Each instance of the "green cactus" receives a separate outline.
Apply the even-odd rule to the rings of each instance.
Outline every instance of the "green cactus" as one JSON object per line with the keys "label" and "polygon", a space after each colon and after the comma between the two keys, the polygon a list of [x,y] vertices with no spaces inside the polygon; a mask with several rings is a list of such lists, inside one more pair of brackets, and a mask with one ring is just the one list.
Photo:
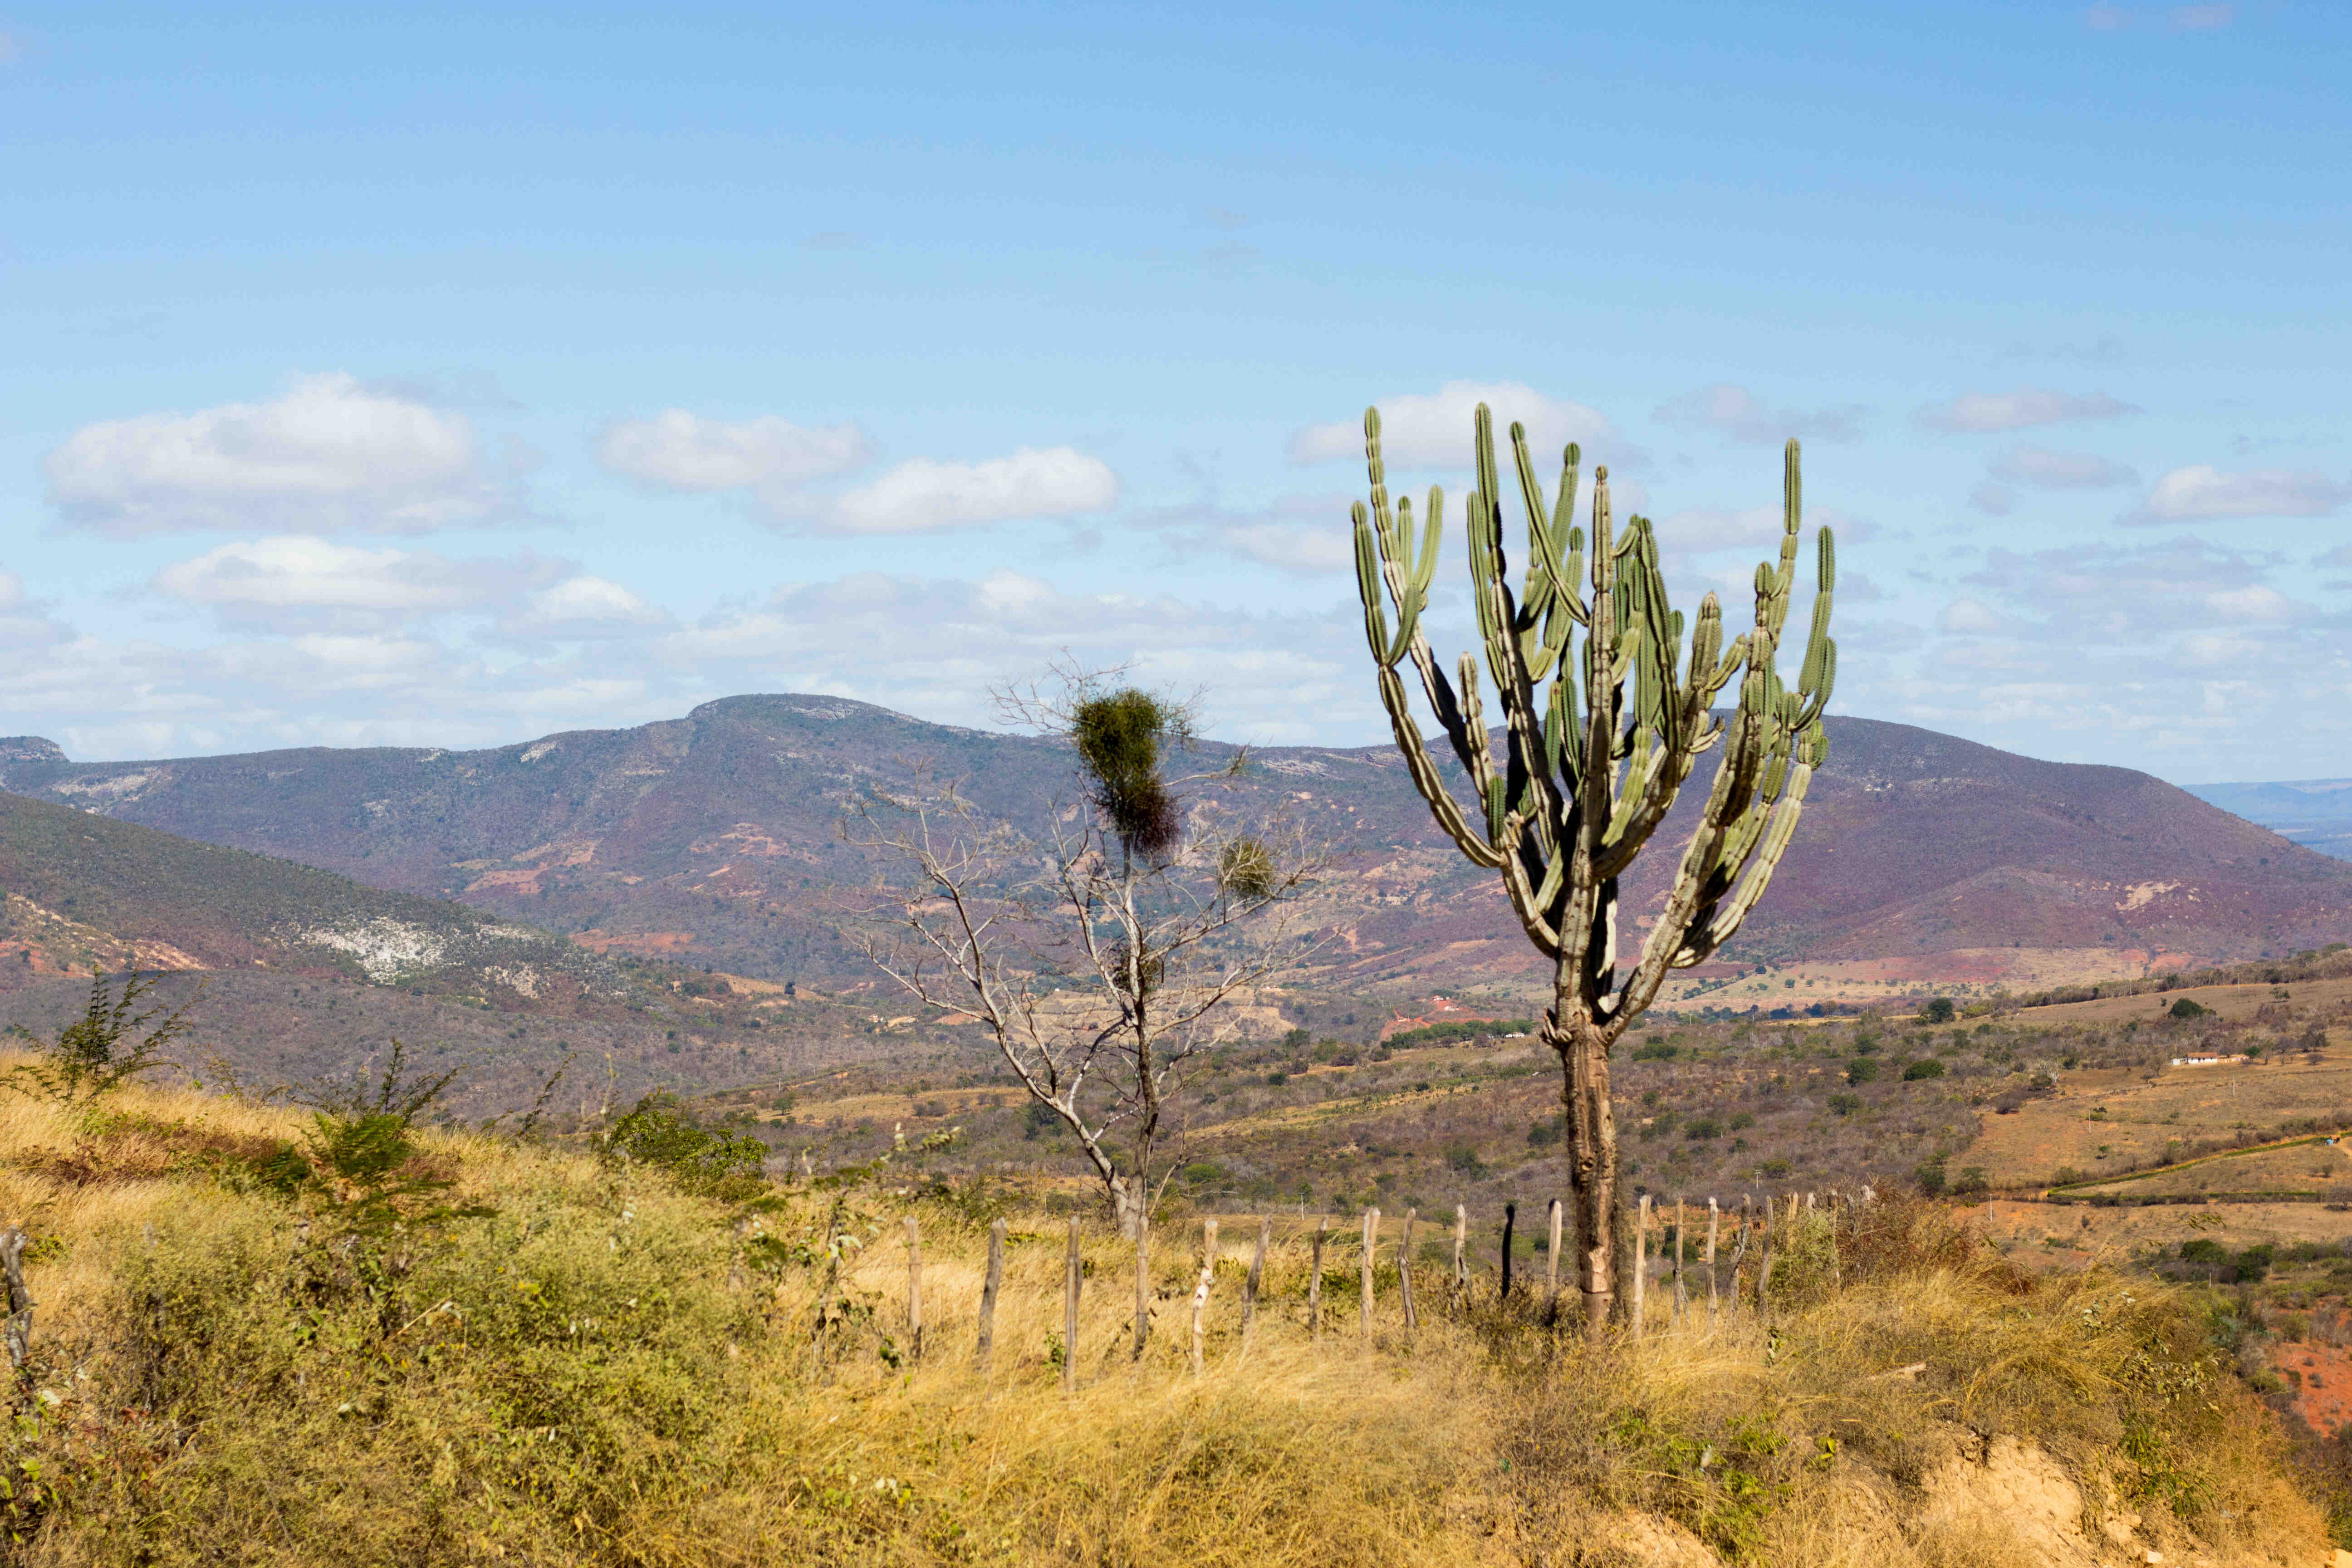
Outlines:
{"label": "green cactus", "polygon": [[[1499,741],[1489,732],[1478,658],[1463,654],[1451,682],[1433,658],[1422,622],[1442,535],[1443,490],[1432,489],[1416,544],[1411,500],[1389,500],[1376,408],[1364,416],[1370,503],[1353,507],[1356,562],[1367,637],[1398,747],[1437,822],[1471,861],[1498,870],[1528,939],[1556,963],[1555,998],[1542,1037],[1560,1055],[1588,1334],[1601,1337],[1612,1309],[1616,1139],[1608,1083],[1611,1049],[1675,970],[1704,962],[1729,939],[1763,893],[1788,846],[1827,741],[1820,720],[1835,679],[1836,647],[1828,635],[1835,567],[1831,530],[1817,531],[1818,589],[1796,689],[1784,687],[1776,667],[1801,539],[1799,444],[1785,447],[1783,533],[1777,559],[1756,569],[1754,626],[1726,647],[1718,599],[1706,595],[1692,627],[1669,605],[1651,521],[1636,515],[1614,533],[1605,467],[1593,473],[1590,538],[1573,521],[1580,451],[1569,444],[1555,499],[1548,502],[1521,426],[1509,432],[1528,531],[1528,564],[1515,594],[1504,552],[1501,481],[1490,412],[1480,405],[1475,421],[1475,485],[1467,504],[1467,552],[1485,662],[1505,721]],[[1700,753],[1720,747],[1714,782],[1669,893],[1629,973],[1619,979],[1617,885],[1671,809]],[[1475,800],[1466,808],[1449,788],[1412,713],[1400,667],[1410,661]],[[1737,679],[1737,700],[1727,718],[1715,712],[1716,700]]]}

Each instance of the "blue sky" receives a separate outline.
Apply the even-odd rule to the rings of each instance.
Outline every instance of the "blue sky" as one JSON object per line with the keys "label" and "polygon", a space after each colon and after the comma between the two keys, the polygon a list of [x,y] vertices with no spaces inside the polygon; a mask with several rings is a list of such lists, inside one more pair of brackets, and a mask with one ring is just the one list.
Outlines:
{"label": "blue sky", "polygon": [[[1370,401],[1391,411],[1392,475],[1460,493],[1475,400],[1612,464],[1619,505],[1656,518],[1679,599],[1742,584],[1777,515],[1779,441],[1804,439],[1810,514],[1841,528],[1841,711],[1921,724],[2041,756],[2136,765],[2179,781],[2340,774],[2352,716],[2345,80],[2352,13],[2336,6],[1653,5],[1603,9],[782,7],[140,7],[86,4],[0,7],[7,196],[0,226],[0,733],[46,733],[88,759],[325,743],[478,744],[653,720],[739,690],[824,689],[951,721],[986,722],[985,692],[1065,650],[1208,694],[1213,729],[1258,742],[1365,743],[1383,737],[1345,560],[1345,509],[1364,482],[1346,432]],[[1441,605],[1447,641],[1465,633],[1459,588]]]}

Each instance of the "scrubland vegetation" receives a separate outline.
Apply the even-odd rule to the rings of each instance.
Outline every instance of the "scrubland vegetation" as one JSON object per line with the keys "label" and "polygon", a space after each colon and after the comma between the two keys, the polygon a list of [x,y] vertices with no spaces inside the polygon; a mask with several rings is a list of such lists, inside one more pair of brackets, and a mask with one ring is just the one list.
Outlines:
{"label": "scrubland vegetation", "polygon": [[[1239,1299],[1255,1226],[1226,1225],[1197,1376],[1188,1354],[1198,1229],[1167,1223],[1154,1230],[1151,1336],[1136,1356],[1132,1250],[1090,1215],[1079,1334],[1063,1343],[1064,1227],[1019,1189],[937,1173],[920,1144],[809,1179],[757,1174],[757,1152],[656,1100],[616,1135],[558,1144],[411,1124],[392,1085],[319,1114],[137,1086],[81,1104],[17,1093],[0,1102],[0,1211],[26,1224],[35,1323],[5,1456],[11,1552],[24,1563],[1687,1563],[1991,1564],[2113,1560],[2125,1547],[2300,1563],[2317,1552],[2326,1525],[2286,1477],[2283,1443],[2201,1313],[2171,1286],[2095,1272],[2040,1278],[2010,1267],[1938,1205],[1887,1199],[1844,1225],[1832,1290],[1824,1227],[1789,1251],[1767,1322],[1747,1309],[1710,1327],[1702,1294],[1686,1327],[1591,1347],[1546,1327],[1540,1295],[1449,1302],[1440,1268],[1419,1269],[1420,1330],[1402,1328],[1392,1246],[1384,1253],[1370,1342],[1359,1336],[1353,1240],[1326,1252],[1321,1336],[1306,1326],[1307,1250],[1295,1223],[1278,1235],[1252,1333],[1243,1337]],[[1011,1229],[991,1364],[971,1353],[988,1224]],[[905,1218],[921,1227],[926,1332],[919,1358],[907,1324]]]}

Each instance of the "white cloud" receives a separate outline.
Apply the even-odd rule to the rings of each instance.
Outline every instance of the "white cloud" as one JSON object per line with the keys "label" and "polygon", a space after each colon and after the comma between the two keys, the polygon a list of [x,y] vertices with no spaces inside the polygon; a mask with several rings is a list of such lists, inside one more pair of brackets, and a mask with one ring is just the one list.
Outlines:
{"label": "white cloud", "polygon": [[1007,457],[973,463],[950,463],[923,458],[898,464],[872,482],[835,498],[819,514],[823,525],[835,531],[856,534],[893,534],[920,532],[1018,519],[1064,517],[1101,510],[1115,503],[1119,490],[1116,474],[1101,460],[1066,446],[1044,449],[1023,448]]}
{"label": "white cloud", "polygon": [[2217,591],[2205,595],[2205,602],[2214,614],[2231,623],[2282,624],[2301,618],[2306,608],[2266,584],[2254,584],[2235,588]]}
{"label": "white cloud", "polygon": [[521,614],[505,624],[508,630],[527,635],[572,637],[617,635],[664,624],[666,617],[626,587],[602,577],[578,574],[528,595]]}
{"label": "white cloud", "polygon": [[615,422],[606,426],[597,442],[597,458],[607,469],[646,483],[680,490],[707,491],[793,485],[848,471],[867,462],[871,451],[865,433],[854,422],[818,427],[801,426],[773,416],[730,423],[703,418],[687,410],[672,408],[646,420]]}
{"label": "white cloud", "polygon": [[1968,498],[1969,506],[1975,510],[1991,516],[2006,516],[2014,511],[2019,499],[2014,490],[1988,480],[1979,482],[1972,488]]}
{"label": "white cloud", "polygon": [[2231,25],[2235,17],[2235,6],[2229,4],[2201,4],[2176,6],[2168,12],[2167,20],[2169,26],[2178,31],[2200,31],[2224,28]]}
{"label": "white cloud", "polygon": [[2337,482],[2315,470],[2262,470],[2229,473],[2203,464],[2174,469],[2158,480],[2138,510],[2117,520],[2129,525],[2254,517],[2319,517],[2332,515],[2352,496],[2352,486]]}
{"label": "white cloud", "polygon": [[1990,472],[2000,480],[2043,489],[2101,489],[2133,483],[2138,478],[2133,469],[2093,454],[2055,450],[2029,444],[2016,447],[2000,455],[1990,465]]}
{"label": "white cloud", "polygon": [[[1601,448],[1617,443],[1617,431],[1606,417],[1585,405],[1549,397],[1525,384],[1450,381],[1433,395],[1403,395],[1379,400],[1384,461],[1393,468],[1468,468],[1475,463],[1472,445],[1475,406],[1488,404],[1496,420],[1499,460],[1508,467],[1508,426],[1514,420],[1525,425],[1530,449],[1548,485],[1556,478],[1559,454],[1570,440],[1583,444],[1588,474],[1593,462],[1612,459]],[[1295,432],[1288,444],[1288,460],[1301,466],[1347,459],[1361,461],[1365,445],[1361,419],[1310,426]],[[1613,460],[1623,463],[1628,455],[1621,452]]]}
{"label": "white cloud", "polygon": [[1916,411],[1915,420],[1925,428],[1957,433],[1987,433],[2016,430],[2067,422],[2115,418],[2140,411],[2101,392],[2078,395],[2048,389],[2022,387],[2002,394],[1966,393],[1943,403],[1926,405]]}
{"label": "white cloud", "polygon": [[1939,615],[1937,624],[1940,630],[1952,633],[1975,634],[1994,632],[2001,628],[2003,622],[1999,613],[1980,601],[1971,598],[1961,598],[1947,605]]}
{"label": "white cloud", "polygon": [[496,591],[480,573],[468,573],[457,563],[430,552],[351,547],[308,535],[229,543],[163,569],[152,586],[168,596],[214,606],[313,607],[416,613],[475,606]]}
{"label": "white cloud", "polygon": [[1653,416],[1664,423],[1687,427],[1710,429],[1737,443],[1774,444],[1791,437],[1811,437],[1837,443],[1859,439],[1859,423],[1865,410],[1857,405],[1807,412],[1768,405],[1746,387],[1728,383],[1716,383],[1672,400],[1654,409]]}
{"label": "white cloud", "polygon": [[50,498],[68,525],[120,538],[188,530],[299,529],[307,532],[366,531],[412,533],[486,521],[513,505],[510,496],[487,475],[474,432],[463,416],[335,374],[303,377],[273,402],[227,405],[190,414],[150,415],[86,426],[67,438],[44,461]]}

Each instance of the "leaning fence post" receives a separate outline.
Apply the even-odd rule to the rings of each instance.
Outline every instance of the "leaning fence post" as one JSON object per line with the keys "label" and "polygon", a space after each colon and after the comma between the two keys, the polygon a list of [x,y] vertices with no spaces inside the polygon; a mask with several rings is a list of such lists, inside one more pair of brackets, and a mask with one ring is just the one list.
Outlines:
{"label": "leaning fence post", "polygon": [[1756,1293],[1757,1310],[1759,1321],[1769,1318],[1769,1290],[1775,1260],[1774,1211],[1776,1205],[1768,1192],[1759,1210],[1759,1242],[1760,1251]]}
{"label": "leaning fence post", "polygon": [[1717,1261],[1717,1238],[1720,1213],[1717,1199],[1711,1195],[1708,1200],[1709,1217],[1705,1258],[1707,1276],[1707,1299],[1710,1333],[1717,1326],[1718,1315]]}
{"label": "leaning fence post", "polygon": [[29,1342],[35,1303],[25,1282],[22,1265],[24,1253],[30,1237],[21,1226],[11,1225],[0,1229],[0,1282],[4,1282],[7,1315],[5,1326],[5,1345],[12,1368],[21,1372],[29,1361]]}
{"label": "leaning fence post", "polygon": [[1417,1207],[1409,1206],[1405,1218],[1399,1257],[1400,1281],[1404,1325],[1409,1333],[1417,1329],[1417,1314],[1412,1288],[1412,1235],[1417,1215]]}
{"label": "leaning fence post", "polygon": [[1559,1314],[1559,1275],[1560,1256],[1563,1244],[1563,1204],[1556,1197],[1549,1202],[1547,1276],[1547,1324],[1556,1326]]}
{"label": "leaning fence post", "polygon": [[1262,1216],[1255,1248],[1244,1289],[1243,1335],[1245,1349],[1253,1331],[1256,1300],[1262,1285],[1264,1270],[1270,1236],[1271,1216]]}
{"label": "leaning fence post", "polygon": [[1191,1355],[1192,1371],[1196,1376],[1202,1373],[1204,1362],[1205,1315],[1213,1284],[1220,1221],[1210,1217],[1203,1222],[1202,1260],[1192,1298]]}
{"label": "leaning fence post", "polygon": [[984,1372],[988,1366],[992,1348],[993,1321],[1003,1274],[1007,1222],[1000,1217],[990,1227],[986,1273],[980,1302],[975,1361],[979,1369]]}
{"label": "leaning fence post", "polygon": [[1324,1247],[1328,1233],[1328,1215],[1318,1216],[1311,1248],[1311,1266],[1307,1297],[1307,1312],[1310,1338],[1319,1338]]}
{"label": "leaning fence post", "polygon": [[1634,1241],[1632,1313],[1633,1339],[1643,1339],[1645,1330],[1645,1298],[1648,1269],[1648,1222],[1652,1202],[1651,1195],[1645,1193],[1639,1197]]}
{"label": "leaning fence post", "polygon": [[1066,1273],[1066,1305],[1063,1354],[1063,1386],[1066,1392],[1075,1391],[1077,1336],[1083,1268],[1081,1254],[1081,1222],[1075,1215],[1069,1222]]}
{"label": "leaning fence post", "polygon": [[1136,1313],[1133,1339],[1133,1358],[1140,1362],[1145,1351],[1150,1328],[1149,1215],[1147,1211],[1138,1219],[1135,1247],[1135,1282]]}
{"label": "leaning fence post", "polygon": [[1468,1299],[1468,1275],[1465,1250],[1466,1243],[1466,1205],[1456,1205],[1454,1242],[1453,1287],[1458,1307],[1466,1307]]}
{"label": "leaning fence post", "polygon": [[1369,1342],[1372,1329],[1375,1281],[1376,1257],[1381,1211],[1377,1206],[1367,1209],[1363,1219],[1361,1253],[1360,1264],[1360,1336]]}
{"label": "leaning fence post", "polygon": [[1513,1280],[1513,1255],[1516,1215],[1516,1202],[1506,1202],[1502,1237],[1500,1268],[1500,1288],[1498,1300],[1507,1302],[1511,1292]]}

